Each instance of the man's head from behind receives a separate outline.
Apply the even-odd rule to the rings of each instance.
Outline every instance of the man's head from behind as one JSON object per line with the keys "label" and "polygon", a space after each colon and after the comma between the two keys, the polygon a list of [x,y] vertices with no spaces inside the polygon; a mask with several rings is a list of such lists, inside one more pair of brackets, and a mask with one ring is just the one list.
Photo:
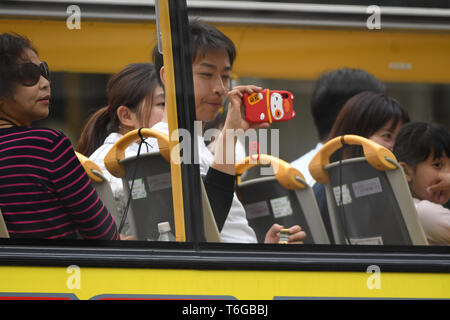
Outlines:
{"label": "man's head from behind", "polygon": [[365,91],[371,91],[377,93],[385,93],[386,89],[385,85],[369,73],[363,70],[346,68],[342,68],[322,75],[317,82],[313,94],[311,104],[311,109],[315,124],[318,131],[320,141],[326,140],[335,120],[337,115],[347,100],[359,93]]}

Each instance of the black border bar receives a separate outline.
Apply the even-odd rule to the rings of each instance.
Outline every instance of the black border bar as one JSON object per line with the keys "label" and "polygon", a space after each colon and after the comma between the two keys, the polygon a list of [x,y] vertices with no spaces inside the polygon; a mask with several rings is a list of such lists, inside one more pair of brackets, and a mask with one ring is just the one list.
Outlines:
{"label": "black border bar", "polygon": [[30,245],[30,241],[0,240],[0,265],[31,266],[67,266],[75,264],[81,267],[126,268],[151,268],[218,270],[250,270],[317,271],[345,271],[366,272],[368,266],[376,265],[384,272],[446,273],[450,273],[450,247],[394,246],[342,246],[320,245],[291,245],[285,246],[262,244],[213,244],[201,243],[196,246],[192,243],[171,243],[120,241],[103,242],[81,241],[58,241],[57,245],[54,240],[33,240],[34,245]]}
{"label": "black border bar", "polygon": [[[189,163],[181,162],[181,169],[183,200],[185,224],[186,236],[186,241],[195,243],[204,242],[202,210],[200,176],[200,170],[198,162],[197,134],[195,131],[195,123],[196,117],[194,91],[192,69],[192,61],[188,31],[188,18],[186,0],[168,0],[169,8],[173,63],[176,97],[178,128],[188,131],[191,135],[190,144],[190,156]],[[186,144],[186,141],[179,142]]]}

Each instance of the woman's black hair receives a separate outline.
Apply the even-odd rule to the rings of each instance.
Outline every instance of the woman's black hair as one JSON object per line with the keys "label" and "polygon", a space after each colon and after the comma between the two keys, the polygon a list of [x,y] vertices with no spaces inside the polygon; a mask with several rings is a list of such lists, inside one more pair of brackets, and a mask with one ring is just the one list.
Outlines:
{"label": "woman's black hair", "polygon": [[392,97],[382,93],[377,93],[369,91],[364,91],[350,98],[344,105],[337,117],[330,133],[329,139],[347,134],[353,134],[368,138],[380,129],[391,120],[393,120],[391,129],[395,128],[399,123],[404,124],[410,121],[408,113],[398,101]]}
{"label": "woman's black hair", "polygon": [[105,139],[110,133],[119,131],[119,119],[117,113],[117,109],[121,106],[125,106],[136,113],[140,104],[145,98],[152,99],[154,91],[158,84],[156,72],[153,64],[149,63],[135,63],[129,65],[111,77],[107,85],[107,90],[108,106],[102,108],[95,112],[88,120],[82,131],[76,150],[84,155],[89,157],[95,150],[103,144]]}
{"label": "woman's black hair", "polygon": [[394,145],[393,152],[399,162],[404,162],[413,167],[427,159],[432,153],[434,159],[441,158],[444,154],[448,157],[450,157],[450,130],[441,124],[420,122],[413,122],[402,127],[397,137]]}
{"label": "woman's black hair", "polygon": [[[402,125],[410,121],[408,113],[396,99],[385,94],[372,92],[368,91],[364,91],[354,96],[347,101],[342,109],[339,113],[329,134],[328,141],[336,137],[349,134],[358,135],[366,138],[370,138],[374,134],[390,121],[392,121],[390,130],[396,128],[398,124]],[[359,157],[363,155],[361,148],[357,146],[346,146],[343,156],[345,158]]]}
{"label": "woman's black hair", "polygon": [[0,36],[0,97],[11,97],[13,93],[12,90],[12,85],[16,79],[15,73],[19,62],[26,49],[32,50],[37,53],[37,52],[30,40],[23,36],[13,33],[2,33]]}

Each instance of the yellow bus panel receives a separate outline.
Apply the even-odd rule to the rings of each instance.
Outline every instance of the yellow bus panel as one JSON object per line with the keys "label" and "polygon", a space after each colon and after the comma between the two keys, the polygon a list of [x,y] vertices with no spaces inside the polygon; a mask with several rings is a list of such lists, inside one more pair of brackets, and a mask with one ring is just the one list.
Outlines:
{"label": "yellow bus panel", "polygon": [[90,268],[81,267],[77,274],[72,267],[65,268],[57,267],[15,267],[1,266],[0,271],[0,299],[38,298],[83,299],[131,298],[154,299],[208,299],[267,300],[289,298],[367,298],[371,299],[384,298],[415,298],[450,299],[450,273],[398,273],[380,272],[377,282],[370,278],[375,274],[360,272],[318,272],[296,271],[242,271],[163,269]]}
{"label": "yellow bus panel", "polygon": [[[450,58],[450,32],[383,30],[339,29],[329,29],[226,24],[228,25],[216,25],[234,41],[238,49],[234,72],[238,77],[247,77],[281,79],[316,79],[321,72],[341,67],[363,68],[383,81],[396,82],[450,83]],[[46,60],[54,71],[62,71],[96,73],[114,73],[130,62],[151,61],[151,51],[156,41],[156,23],[132,22],[81,21],[81,30],[68,30],[65,20],[21,20],[5,19],[0,21],[0,32],[11,31],[25,35],[31,39],[38,48],[42,59]]]}

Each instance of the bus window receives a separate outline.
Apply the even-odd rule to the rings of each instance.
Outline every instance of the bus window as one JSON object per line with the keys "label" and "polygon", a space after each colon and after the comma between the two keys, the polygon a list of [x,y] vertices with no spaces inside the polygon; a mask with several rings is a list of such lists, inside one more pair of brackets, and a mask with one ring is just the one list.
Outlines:
{"label": "bus window", "polygon": [[[393,8],[388,1],[378,1],[382,7],[381,30],[367,28],[367,0],[348,7],[349,1],[329,4],[306,1],[248,1],[244,8],[239,1],[203,1],[159,0],[160,26],[166,81],[165,101],[170,109],[166,129],[170,135],[146,128],[124,132],[104,158],[103,167],[121,183],[124,198],[122,211],[108,207],[115,196],[103,169],[86,161],[82,154],[76,154],[91,181],[124,237],[137,236],[137,241],[102,241],[74,239],[0,239],[0,299],[241,299],[400,298],[449,298],[450,254],[447,246],[428,246],[419,224],[403,212],[416,210],[403,204],[392,204],[392,198],[410,198],[409,189],[397,190],[388,183],[404,179],[391,154],[371,140],[348,134],[326,142],[312,168],[317,181],[330,186],[322,191],[331,207],[328,222],[323,218],[313,189],[302,173],[291,166],[290,162],[316,146],[319,138],[309,109],[317,78],[324,72],[344,67],[365,69],[385,83],[390,93],[404,105],[413,120],[435,121],[448,125],[449,75],[449,12],[440,5],[444,1],[421,2],[435,11],[407,7]],[[56,0],[39,1],[4,1],[0,3],[0,32],[16,32],[29,38],[52,71],[52,96],[50,116],[36,125],[64,130],[75,147],[80,140],[81,129],[92,112],[107,104],[107,85],[112,76],[134,63],[150,63],[157,38],[156,10],[154,1],[140,0],[73,1],[75,7]],[[268,89],[287,90],[293,94],[296,116],[291,120],[272,124],[247,136],[231,182],[237,184],[231,192],[238,218],[218,223],[209,199],[198,160],[180,164],[172,160],[185,157],[195,160],[195,154],[172,148],[189,136],[197,138],[198,130],[219,127],[227,111],[225,107],[217,120],[195,129],[196,110],[192,66],[193,62],[187,41],[188,11],[191,18],[197,17],[221,31],[235,43],[237,56],[232,72],[216,78],[224,83],[231,76],[235,85],[253,84]],[[361,219],[366,227],[381,226],[392,217],[406,222],[381,234],[363,235],[352,225],[366,208],[377,210],[369,219]],[[267,232],[275,223],[287,228],[299,224],[307,234],[299,244],[287,244],[291,230],[281,230],[266,242]],[[155,220],[168,221],[177,241],[159,241],[159,231]],[[345,145],[357,146],[364,157],[332,160]],[[223,312],[243,313],[272,312],[268,303],[263,310],[237,304]],[[145,82],[126,78],[132,94]],[[6,218],[9,212],[3,208],[4,194],[0,194],[0,209]],[[389,189],[389,199],[376,198]],[[189,308],[173,312],[192,315]],[[0,180],[0,192],[9,186]],[[14,168],[21,163],[9,163],[7,168]],[[160,152],[149,152],[156,144]],[[36,207],[44,215],[46,208]],[[214,109],[222,109],[213,101]]]}
{"label": "bus window", "polygon": [[50,117],[35,123],[36,126],[51,127],[63,131],[70,139],[74,146],[76,146],[81,133],[80,128],[82,128],[87,118],[94,112],[100,108],[107,105],[106,94],[106,84],[111,74],[82,73],[62,72],[52,72],[52,80],[51,84],[52,98]]}
{"label": "bus window", "polygon": [[[362,5],[355,14],[347,17],[340,16],[325,5],[314,7],[315,13],[309,16],[312,20],[297,19],[308,11],[303,3],[285,3],[282,9],[267,1],[256,10],[245,8],[246,20],[237,6],[228,10],[222,1],[214,8],[219,14],[213,17],[193,5],[190,9],[191,17],[199,17],[224,33],[235,43],[238,55],[232,71],[237,84],[254,84],[263,88],[288,90],[294,94],[295,118],[287,122],[273,123],[269,131],[260,130],[256,136],[259,140],[259,152],[269,154],[289,163],[314,147],[319,142],[310,110],[310,104],[315,82],[321,73],[341,67],[360,68],[372,73],[385,83],[390,94],[399,100],[409,113],[412,120],[435,121],[448,126],[450,117],[447,110],[450,79],[445,71],[448,66],[448,36],[444,19],[439,14],[432,25],[426,15],[406,27],[396,20],[395,11],[386,10],[388,17],[381,30],[370,30],[366,27],[367,15]],[[28,36],[36,45],[41,56],[47,60],[52,70],[52,100],[51,117],[37,124],[64,130],[75,146],[81,133],[80,129],[91,112],[107,104],[106,87],[108,78],[132,62],[150,62],[152,49],[157,40],[154,5],[113,3],[108,5],[92,4],[82,7],[89,15],[81,19],[81,29],[68,28],[66,7],[51,1],[45,1],[44,6],[58,18],[51,19],[47,16],[38,16],[40,20],[30,19],[30,12],[43,13],[31,4],[28,11],[10,13],[5,9],[0,25],[2,31],[13,31]],[[289,214],[294,210],[284,196],[278,196],[272,203],[250,206],[255,214]],[[136,198],[147,194],[148,180],[131,179]],[[247,229],[248,236],[244,242],[261,242]],[[250,140],[246,140],[244,154],[249,156]],[[139,15],[135,8],[148,12],[147,16]],[[167,175],[156,181],[163,185],[167,180]],[[187,115],[178,115],[178,120],[186,120]],[[254,167],[245,172],[251,178]],[[277,14],[268,18],[269,11]],[[124,13],[119,17],[113,13]],[[322,19],[324,15],[333,19]],[[240,240],[228,239],[234,243]]]}
{"label": "bus window", "polygon": [[[295,97],[294,106],[296,114],[295,118],[287,122],[281,122],[273,123],[271,127],[279,130],[279,144],[271,151],[271,135],[267,134],[267,142],[263,141],[267,146],[267,152],[272,154],[279,153],[280,158],[284,159],[289,162],[296,160],[299,156],[304,154],[315,147],[318,141],[318,133],[314,123],[311,111],[311,99],[314,89],[315,81],[308,80],[276,79],[257,78],[241,77],[237,82],[238,84],[253,83],[264,88],[280,89],[284,89],[293,93]],[[389,94],[396,98],[408,112],[412,121],[426,121],[440,123],[448,127],[450,126],[450,111],[447,107],[450,97],[450,84],[426,83],[385,82]]]}

